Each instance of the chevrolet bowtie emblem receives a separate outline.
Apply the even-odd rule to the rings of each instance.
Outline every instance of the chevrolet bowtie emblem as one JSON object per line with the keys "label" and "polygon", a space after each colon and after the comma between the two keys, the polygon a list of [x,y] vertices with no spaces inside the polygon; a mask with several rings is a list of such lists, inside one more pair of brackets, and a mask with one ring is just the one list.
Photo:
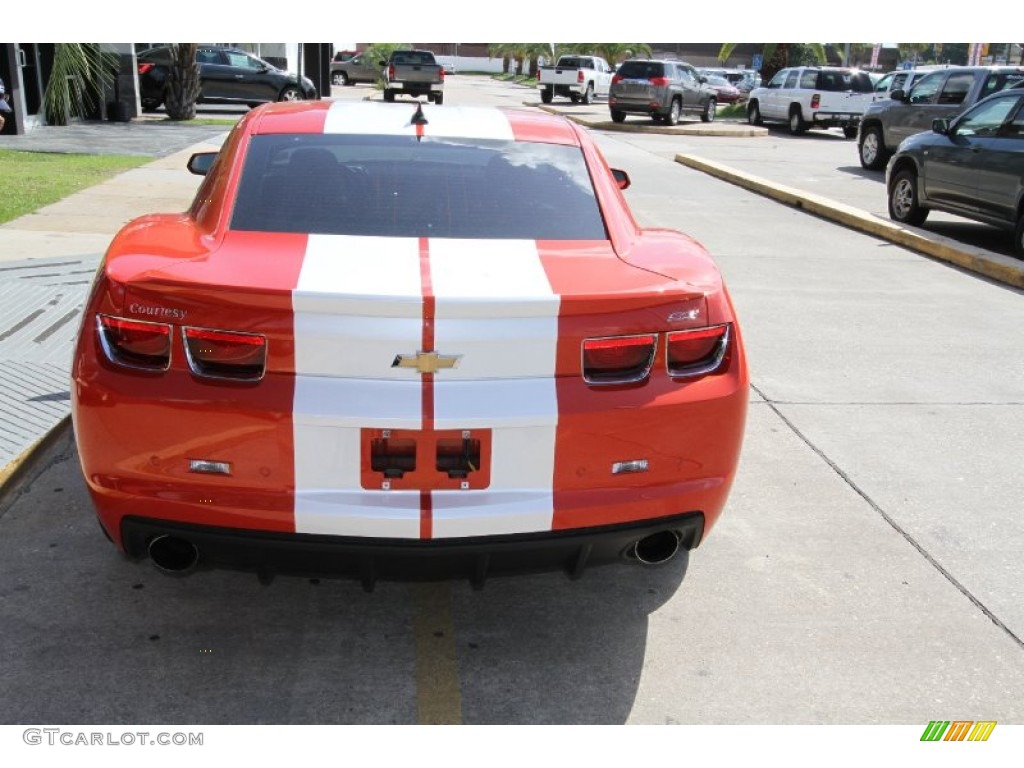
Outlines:
{"label": "chevrolet bowtie emblem", "polygon": [[408,368],[415,368],[422,374],[432,374],[442,369],[457,368],[461,355],[441,355],[435,351],[429,352],[420,351],[413,355],[398,354],[395,358],[391,367]]}

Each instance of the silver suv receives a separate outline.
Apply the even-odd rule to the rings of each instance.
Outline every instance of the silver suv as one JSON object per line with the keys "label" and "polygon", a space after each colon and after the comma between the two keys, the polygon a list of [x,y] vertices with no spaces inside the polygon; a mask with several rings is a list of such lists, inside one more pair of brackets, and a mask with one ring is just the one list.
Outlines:
{"label": "silver suv", "polygon": [[621,64],[612,79],[608,101],[612,121],[619,123],[624,121],[627,113],[648,115],[655,121],[675,125],[683,115],[699,116],[703,122],[714,121],[717,107],[714,90],[706,85],[706,78],[698,74],[694,67],[684,62],[668,60],[632,59]]}

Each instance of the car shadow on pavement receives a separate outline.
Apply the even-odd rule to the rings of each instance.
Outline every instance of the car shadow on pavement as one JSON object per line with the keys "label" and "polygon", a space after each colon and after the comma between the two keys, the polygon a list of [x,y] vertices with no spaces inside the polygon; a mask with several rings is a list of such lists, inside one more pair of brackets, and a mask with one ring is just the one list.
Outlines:
{"label": "car shadow on pavement", "polygon": [[593,568],[576,582],[559,573],[491,579],[479,593],[464,582],[440,583],[436,588],[450,606],[433,636],[447,636],[454,659],[447,683],[423,674],[422,590],[415,584],[381,582],[369,595],[355,581],[279,577],[267,588],[251,574],[203,570],[185,578],[165,577],[147,562],[133,563],[120,556],[98,529],[69,428],[40,461],[18,496],[0,508],[0,720],[5,723],[62,722],[87,724],[178,723],[223,724],[262,723],[410,724],[421,721],[420,702],[425,695],[446,695],[463,723],[625,723],[633,707],[647,649],[649,616],[675,593],[685,577],[689,558],[683,552],[664,565],[646,568],[630,564]]}

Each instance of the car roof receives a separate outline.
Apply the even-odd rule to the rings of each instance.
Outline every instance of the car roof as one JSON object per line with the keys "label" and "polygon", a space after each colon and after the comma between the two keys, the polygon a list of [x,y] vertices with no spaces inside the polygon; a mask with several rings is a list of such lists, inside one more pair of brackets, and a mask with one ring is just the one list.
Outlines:
{"label": "car roof", "polygon": [[[574,124],[562,116],[514,108],[480,107],[449,105],[441,106],[411,101],[394,103],[322,100],[269,103],[251,112],[244,122],[250,134],[382,134],[432,137],[506,140],[581,146],[580,136]],[[412,123],[412,118],[419,108],[427,122],[420,127]]]}

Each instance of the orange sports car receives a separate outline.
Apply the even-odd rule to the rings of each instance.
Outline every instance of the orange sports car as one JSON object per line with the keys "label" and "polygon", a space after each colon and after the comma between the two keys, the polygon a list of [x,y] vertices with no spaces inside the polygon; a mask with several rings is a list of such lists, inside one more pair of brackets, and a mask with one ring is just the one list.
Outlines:
{"label": "orange sports car", "polygon": [[205,177],[188,212],[145,216],[126,225],[111,243],[87,301],[72,368],[73,419],[82,468],[103,529],[121,551],[173,573],[210,565],[253,570],[266,580],[277,573],[349,575],[370,589],[378,579],[467,577],[479,586],[489,574],[561,568],[576,577],[592,564],[624,561],[659,563],[699,544],[721,514],[737,467],[748,401],[748,376],[739,324],[721,275],[703,247],[680,232],[639,228],[623,199],[629,176],[608,166],[586,130],[562,118],[532,111],[411,104],[314,102],[265,105],[242,118],[217,154],[193,155],[188,167]]}

